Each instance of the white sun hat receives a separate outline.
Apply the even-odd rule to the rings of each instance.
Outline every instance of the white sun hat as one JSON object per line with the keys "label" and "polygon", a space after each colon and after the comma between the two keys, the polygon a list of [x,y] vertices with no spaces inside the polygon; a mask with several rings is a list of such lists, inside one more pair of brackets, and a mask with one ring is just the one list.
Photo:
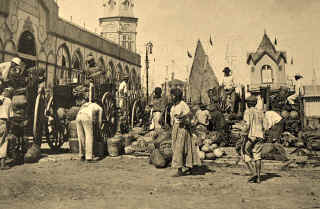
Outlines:
{"label": "white sun hat", "polygon": [[20,66],[21,64],[21,59],[17,57],[14,58],[10,61]]}

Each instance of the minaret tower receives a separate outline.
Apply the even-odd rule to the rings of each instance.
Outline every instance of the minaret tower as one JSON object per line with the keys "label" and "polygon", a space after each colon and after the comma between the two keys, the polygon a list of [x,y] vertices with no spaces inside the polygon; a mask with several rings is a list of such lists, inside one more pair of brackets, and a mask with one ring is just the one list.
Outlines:
{"label": "minaret tower", "polygon": [[138,20],[139,19],[134,17],[133,8],[134,10],[134,4],[133,0],[103,0],[104,13],[104,17],[100,18],[99,19],[101,30],[101,34],[104,38],[108,39],[131,51],[136,52],[136,37],[137,33],[136,31]]}

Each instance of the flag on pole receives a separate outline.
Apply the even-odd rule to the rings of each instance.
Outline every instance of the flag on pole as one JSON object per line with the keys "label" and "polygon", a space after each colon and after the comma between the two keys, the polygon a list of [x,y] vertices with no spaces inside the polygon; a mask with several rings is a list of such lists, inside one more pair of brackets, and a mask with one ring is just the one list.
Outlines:
{"label": "flag on pole", "polygon": [[209,42],[210,40],[210,44],[213,48],[213,41],[211,36],[210,34],[210,38]]}
{"label": "flag on pole", "polygon": [[291,59],[291,65],[293,65],[293,56]]}
{"label": "flag on pole", "polygon": [[190,52],[188,51],[187,50],[187,54],[189,58],[192,58],[192,56]]}
{"label": "flag on pole", "polygon": [[275,36],[275,39],[274,44],[277,45],[277,38]]}

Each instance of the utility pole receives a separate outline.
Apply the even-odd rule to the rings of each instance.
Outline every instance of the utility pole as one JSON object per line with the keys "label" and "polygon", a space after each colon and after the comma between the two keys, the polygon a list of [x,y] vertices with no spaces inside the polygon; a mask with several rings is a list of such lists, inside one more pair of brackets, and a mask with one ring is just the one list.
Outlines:
{"label": "utility pole", "polygon": [[149,53],[152,54],[152,51],[153,45],[151,41],[149,41],[146,45],[146,61],[145,59],[146,67],[146,83],[147,87],[146,85],[147,91],[147,105],[149,102],[149,57],[148,59]]}

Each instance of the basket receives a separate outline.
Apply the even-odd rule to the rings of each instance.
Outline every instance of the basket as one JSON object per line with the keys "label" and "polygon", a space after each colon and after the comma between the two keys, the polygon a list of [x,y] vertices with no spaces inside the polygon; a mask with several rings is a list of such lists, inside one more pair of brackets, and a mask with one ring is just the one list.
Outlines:
{"label": "basket", "polygon": [[120,155],[121,151],[121,147],[122,137],[120,136],[115,136],[117,137],[110,138],[107,142],[108,148],[108,152],[111,157],[116,157]]}

